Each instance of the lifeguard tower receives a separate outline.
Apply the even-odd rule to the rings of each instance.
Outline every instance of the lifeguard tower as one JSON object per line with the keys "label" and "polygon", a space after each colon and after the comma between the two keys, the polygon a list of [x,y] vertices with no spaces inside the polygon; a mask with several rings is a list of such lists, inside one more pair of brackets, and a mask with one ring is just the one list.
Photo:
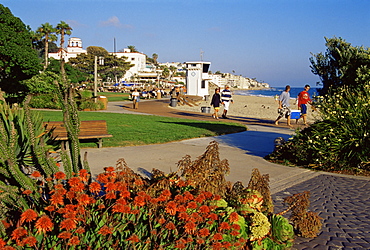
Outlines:
{"label": "lifeguard tower", "polygon": [[200,96],[206,99],[208,98],[209,94],[209,92],[208,81],[211,80],[208,73],[210,66],[211,62],[198,61],[194,61],[196,62],[185,62],[187,71],[186,78],[186,83],[187,95],[191,95]]}

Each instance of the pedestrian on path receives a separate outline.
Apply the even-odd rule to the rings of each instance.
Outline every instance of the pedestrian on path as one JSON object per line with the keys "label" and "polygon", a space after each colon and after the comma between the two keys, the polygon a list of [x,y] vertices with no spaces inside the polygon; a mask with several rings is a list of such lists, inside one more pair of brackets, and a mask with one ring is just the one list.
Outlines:
{"label": "pedestrian on path", "polygon": [[280,94],[279,99],[279,103],[278,112],[279,114],[276,120],[275,121],[275,125],[278,125],[278,121],[283,117],[285,117],[287,120],[287,124],[290,128],[291,127],[290,118],[291,113],[290,106],[290,92],[289,92],[291,88],[288,84],[285,88],[285,90]]}
{"label": "pedestrian on path", "polygon": [[218,114],[218,112],[220,108],[221,100],[220,90],[221,89],[217,88],[216,87],[215,92],[212,97],[212,99],[210,105],[214,107],[214,114],[212,116],[213,118],[218,119],[219,119]]}
{"label": "pedestrian on path", "polygon": [[225,85],[225,89],[222,90],[221,95],[221,99],[222,103],[224,106],[224,108],[222,116],[224,119],[228,119],[227,114],[227,113],[229,109],[230,103],[233,103],[232,96],[232,94],[230,90],[230,86],[229,85]]}
{"label": "pedestrian on path", "polygon": [[133,104],[133,109],[138,109],[138,104],[140,101],[140,94],[136,88],[135,88],[131,95],[132,96]]}
{"label": "pedestrian on path", "polygon": [[303,118],[304,125],[307,125],[307,104],[312,104],[311,99],[309,94],[308,91],[310,89],[310,85],[305,85],[304,90],[300,92],[297,99],[298,103],[298,109],[302,110],[301,111],[301,114],[299,119],[295,120],[297,124],[299,120],[301,118]]}

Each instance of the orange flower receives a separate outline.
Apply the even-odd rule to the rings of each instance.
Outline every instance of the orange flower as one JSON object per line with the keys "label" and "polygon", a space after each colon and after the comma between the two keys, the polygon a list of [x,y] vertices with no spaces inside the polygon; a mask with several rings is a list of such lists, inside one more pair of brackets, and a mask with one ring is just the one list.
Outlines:
{"label": "orange flower", "polygon": [[36,221],[35,227],[37,228],[39,234],[40,232],[45,233],[52,230],[54,225],[51,220],[47,215],[44,215]]}
{"label": "orange flower", "polygon": [[159,219],[158,222],[160,224],[164,224],[166,221],[163,217]]}
{"label": "orange flower", "polygon": [[68,180],[68,184],[72,186],[72,187],[78,185],[80,183],[80,179],[77,177],[73,177]]}
{"label": "orange flower", "polygon": [[218,220],[218,215],[214,213],[211,213],[208,218],[210,218],[208,219],[215,221],[213,220]]}
{"label": "orange flower", "polygon": [[211,192],[207,191],[203,191],[202,194],[204,194],[206,198],[206,199],[210,199],[213,195]]}
{"label": "orange flower", "polygon": [[79,205],[84,206],[85,206],[91,203],[91,201],[90,197],[86,194],[82,193],[84,194],[78,194],[76,198],[77,202],[78,200]]}
{"label": "orange flower", "polygon": [[140,241],[139,237],[136,235],[134,234],[132,235],[126,240],[137,243],[138,242]]}
{"label": "orange flower", "polygon": [[142,179],[136,179],[134,182],[134,183],[136,186],[140,186],[144,185],[144,181],[143,183]]}
{"label": "orange flower", "polygon": [[230,222],[237,222],[239,220],[239,216],[238,213],[234,212],[231,213],[229,218]]}
{"label": "orange flower", "polygon": [[189,222],[184,225],[185,231],[186,233],[190,234],[194,234],[196,228],[196,224],[193,222]]}
{"label": "orange flower", "polygon": [[89,175],[89,174],[86,169],[81,169],[79,172],[79,176],[81,180],[81,181],[86,182],[87,182]]}
{"label": "orange flower", "polygon": [[6,244],[6,243],[1,237],[0,239],[0,248],[3,248]]}
{"label": "orange flower", "polygon": [[170,203],[169,201],[165,209],[166,212],[171,215],[175,215],[177,211],[177,205],[174,201],[170,201]]}
{"label": "orange flower", "polygon": [[126,198],[130,197],[130,193],[127,189],[126,191],[122,191],[120,194],[121,197]]}
{"label": "orange flower", "polygon": [[114,167],[106,167],[103,169],[107,172],[113,172],[115,170]]}
{"label": "orange flower", "polygon": [[240,230],[241,228],[239,224],[234,224],[233,223],[232,228],[236,230]]}
{"label": "orange flower", "polygon": [[196,241],[198,245],[204,244],[205,242],[205,240],[200,238],[199,237]]}
{"label": "orange flower", "polygon": [[[78,182],[80,183],[77,183],[73,186],[70,188],[70,191],[78,192],[82,192],[85,188],[85,186],[82,182]],[[76,178],[78,177],[74,177],[72,178]]]}
{"label": "orange flower", "polygon": [[205,237],[210,235],[210,232],[208,228],[203,228],[198,231],[198,235],[201,237]]}
{"label": "orange flower", "polygon": [[184,195],[177,194],[179,195],[176,195],[174,199],[176,199],[174,200],[180,203],[184,203],[186,201],[183,196]]}
{"label": "orange flower", "polygon": [[104,225],[98,232],[99,234],[104,235],[112,234],[113,232],[112,228],[107,227],[109,226]]}
{"label": "orange flower", "polygon": [[179,212],[178,218],[182,220],[187,221],[189,219],[189,215],[185,212],[181,212],[180,214]]}
{"label": "orange flower", "polygon": [[194,197],[189,191],[185,191],[187,192],[184,192],[184,199],[188,201],[195,199],[194,198]]}
{"label": "orange flower", "polygon": [[223,248],[221,243],[219,242],[214,242],[212,245],[212,249],[215,250],[221,250]]}
{"label": "orange flower", "polygon": [[237,236],[241,233],[235,230],[233,230],[230,234],[234,236]]}
{"label": "orange flower", "polygon": [[172,222],[168,222],[170,223],[167,223],[165,227],[169,230],[175,230],[176,228],[175,224]]}
{"label": "orange flower", "polygon": [[68,239],[71,238],[72,234],[68,232],[61,232],[58,236],[58,238],[64,239]]}
{"label": "orange flower", "polygon": [[202,213],[209,213],[210,211],[209,207],[205,205],[203,205],[199,208],[199,212]]}
{"label": "orange flower", "polygon": [[11,235],[13,237],[11,237],[12,239],[17,241],[19,240],[28,234],[27,230],[22,227],[19,227],[17,228],[13,231]]}
{"label": "orange flower", "polygon": [[196,202],[189,202],[187,206],[187,208],[192,209],[196,209],[197,207],[197,206]]}
{"label": "orange flower", "polygon": [[22,193],[26,195],[29,195],[33,192],[30,190],[26,190],[22,192]]}
{"label": "orange flower", "polygon": [[22,242],[22,243],[31,247],[37,246],[36,245],[37,241],[35,237],[31,236],[24,238]]}
{"label": "orange flower", "polygon": [[199,203],[203,203],[203,202],[206,198],[204,194],[201,194],[197,196],[195,200],[195,201]]}
{"label": "orange flower", "polygon": [[75,232],[78,234],[83,234],[85,231],[85,229],[81,227],[77,228]]}
{"label": "orange flower", "polygon": [[220,225],[219,229],[222,230],[228,230],[232,227],[226,222],[222,222]]}
{"label": "orange flower", "polygon": [[116,191],[116,184],[113,182],[109,182],[105,184],[106,190],[106,192],[115,191]]}
{"label": "orange flower", "polygon": [[170,190],[166,189],[164,190],[163,190],[161,195],[169,197],[170,195],[171,197],[171,193]]}
{"label": "orange flower", "polygon": [[31,176],[36,178],[41,177],[41,175],[39,171],[34,171],[31,175]]}
{"label": "orange flower", "polygon": [[181,205],[177,207],[177,211],[180,212],[186,212],[186,207],[183,205]]}
{"label": "orange flower", "polygon": [[187,184],[185,181],[181,180],[179,180],[177,184],[178,187],[185,187]]}
{"label": "orange flower", "polygon": [[26,222],[30,222],[34,220],[38,217],[37,213],[33,210],[31,209],[27,209],[26,211],[22,213],[20,221],[22,225],[24,221]]}
{"label": "orange flower", "polygon": [[213,200],[217,200],[216,201],[221,199],[221,196],[216,194],[216,196],[215,194]]}
{"label": "orange flower", "polygon": [[221,233],[217,233],[213,236],[213,240],[215,241],[219,241],[223,239],[223,237]]}
{"label": "orange flower", "polygon": [[58,180],[65,179],[66,178],[66,174],[62,172],[57,172],[56,174],[55,172],[54,178]]}
{"label": "orange flower", "polygon": [[145,200],[143,196],[136,196],[134,200],[134,205],[137,206],[144,206],[146,204]]}
{"label": "orange flower", "polygon": [[79,236],[74,236],[69,240],[68,245],[78,245],[80,242],[79,238],[77,237]]}
{"label": "orange flower", "polygon": [[64,199],[62,195],[58,194],[53,194],[55,195],[52,195],[50,200],[52,205],[56,206],[56,205],[60,204],[58,205],[64,205]]}
{"label": "orange flower", "polygon": [[89,186],[89,188],[90,192],[98,194],[96,193],[99,193],[101,190],[101,185],[97,182],[92,182]]}
{"label": "orange flower", "polygon": [[115,192],[111,191],[111,192],[106,193],[105,198],[108,199],[116,199],[116,195]]}
{"label": "orange flower", "polygon": [[112,207],[112,211],[116,213],[128,213],[132,210],[131,209],[129,206],[120,204],[116,204]]}
{"label": "orange flower", "polygon": [[76,222],[72,219],[68,218],[64,220],[60,223],[60,228],[65,229],[68,231],[76,228]]}
{"label": "orange flower", "polygon": [[185,249],[186,247],[186,239],[185,241],[182,237],[180,240],[176,241],[175,249],[176,248],[181,249]]}

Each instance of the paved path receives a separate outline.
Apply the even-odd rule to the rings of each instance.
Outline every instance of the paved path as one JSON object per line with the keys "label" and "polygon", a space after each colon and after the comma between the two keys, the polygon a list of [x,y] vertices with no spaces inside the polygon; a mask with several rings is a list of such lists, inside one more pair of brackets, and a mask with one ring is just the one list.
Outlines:
{"label": "paved path", "polygon": [[[193,160],[204,152],[208,143],[215,139],[219,144],[220,158],[229,160],[231,172],[227,179],[233,182],[241,181],[247,186],[252,168],[258,168],[261,173],[270,175],[270,186],[275,206],[275,212],[281,211],[285,208],[281,202],[287,196],[309,190],[311,194],[311,210],[317,212],[323,219],[323,229],[319,236],[312,239],[297,237],[293,249],[370,249],[370,178],[350,176],[313,171],[301,168],[282,166],[265,161],[262,157],[272,151],[274,139],[281,136],[286,139],[290,137],[294,131],[282,125],[278,127],[273,125],[271,121],[260,119],[230,116],[229,122],[240,122],[246,124],[250,130],[240,133],[207,138],[193,139],[163,144],[118,148],[82,149],[82,152],[88,152],[88,159],[93,173],[99,173],[104,166],[115,166],[115,162],[120,158],[124,158],[130,167],[136,170],[144,172],[157,168],[166,172],[176,170],[176,163],[187,154],[191,156]],[[205,120],[213,120],[210,114],[180,111],[174,108],[168,107],[169,99],[140,102],[138,110],[132,110],[130,102],[116,102],[108,104],[108,109],[101,112],[137,113]]]}

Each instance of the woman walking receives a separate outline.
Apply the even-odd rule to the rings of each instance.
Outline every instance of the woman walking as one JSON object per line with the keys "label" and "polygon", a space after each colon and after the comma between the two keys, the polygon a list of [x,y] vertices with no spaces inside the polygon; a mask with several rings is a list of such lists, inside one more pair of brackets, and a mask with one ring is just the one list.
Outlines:
{"label": "woman walking", "polygon": [[211,103],[210,105],[214,107],[214,114],[212,116],[213,118],[218,119],[219,119],[218,116],[218,112],[220,108],[221,100],[220,90],[221,89],[217,88],[216,87],[215,92],[212,97]]}

